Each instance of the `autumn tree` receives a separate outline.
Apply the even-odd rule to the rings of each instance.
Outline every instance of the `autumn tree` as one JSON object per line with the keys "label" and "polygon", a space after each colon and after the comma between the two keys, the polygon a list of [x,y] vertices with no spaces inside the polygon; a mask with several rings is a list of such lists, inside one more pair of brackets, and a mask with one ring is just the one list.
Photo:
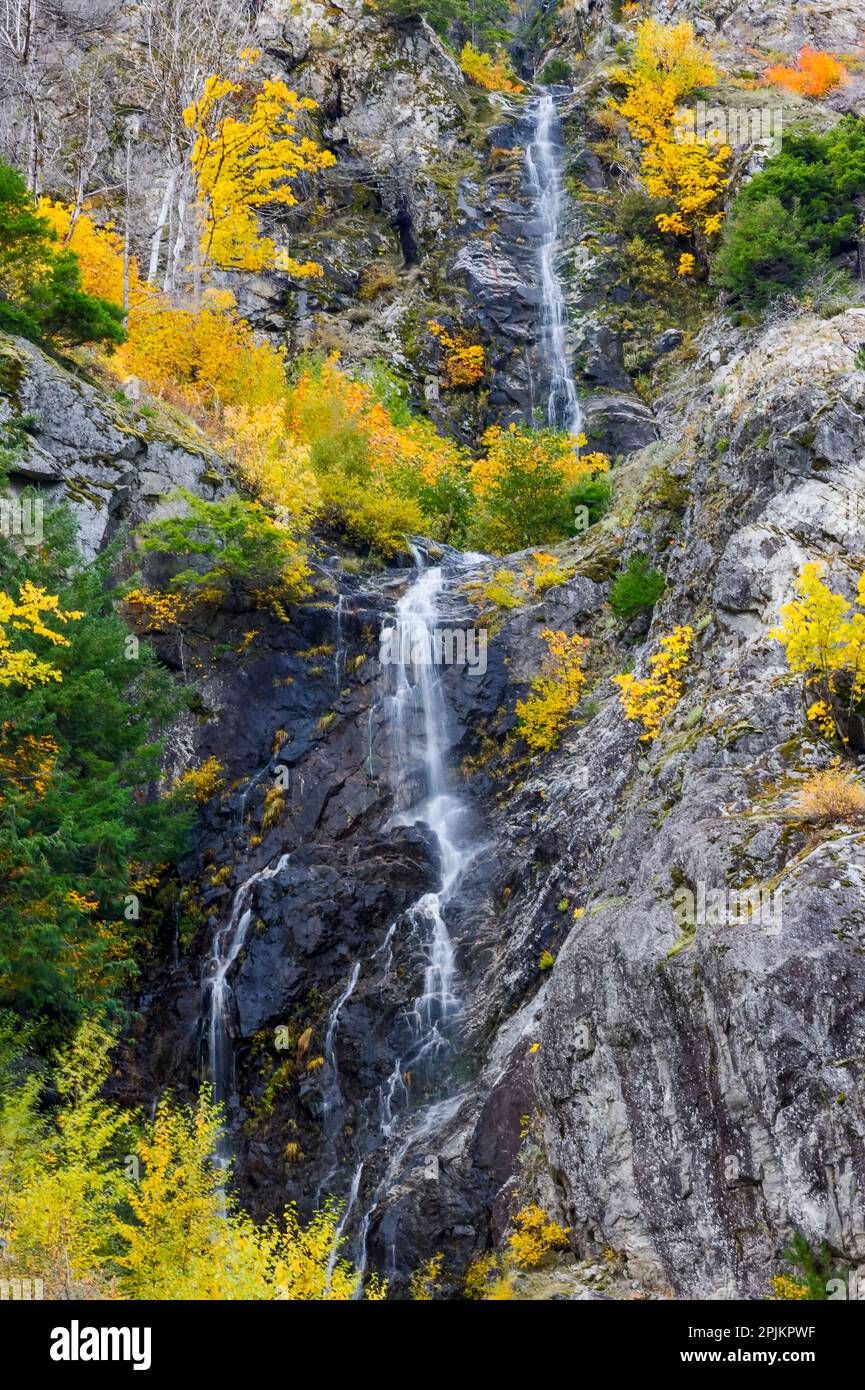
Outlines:
{"label": "autumn tree", "polygon": [[158,281],[161,267],[163,288],[167,293],[182,281],[189,248],[189,222],[195,194],[191,156],[196,137],[186,124],[184,112],[198,99],[208,78],[217,72],[233,76],[241,53],[252,45],[252,30],[249,12],[234,0],[143,0],[139,10],[141,31],[140,65],[142,86],[146,98],[148,138],[156,147],[165,172],[162,195],[151,241],[146,279],[151,285]]}
{"label": "autumn tree", "polygon": [[[692,132],[686,136],[677,123],[677,103],[698,87],[714,85],[718,77],[709,53],[695,35],[689,22],[667,27],[650,18],[639,23],[634,55],[629,65],[615,70],[611,80],[625,88],[625,96],[611,105],[626,118],[631,134],[642,144],[642,177],[651,196],[667,200],[670,209],[657,215],[658,228],[677,237],[689,237],[698,233],[707,238],[717,233],[724,217],[719,202],[728,182],[727,165],[731,155],[730,147],[701,140]],[[682,262],[681,273],[690,273],[693,259]]]}
{"label": "autumn tree", "polygon": [[833,591],[825,581],[826,565],[822,562],[810,562],[804,566],[796,584],[797,597],[781,609],[781,622],[769,635],[784,647],[790,671],[801,679],[807,702],[807,717],[828,737],[838,736],[844,744],[849,742],[855,724],[861,724],[865,699],[865,572],[857,584],[855,608],[843,595]]}
{"label": "autumn tree", "polygon": [[[315,103],[290,91],[283,81],[265,79],[246,110],[244,86],[213,74],[205,82],[202,93],[184,112],[185,124],[196,138],[190,158],[195,180],[195,255],[196,301],[199,295],[202,265],[213,264],[221,269],[257,271],[270,266],[299,277],[321,274],[319,265],[309,262],[300,264],[281,249],[259,228],[261,209],[278,206],[293,207],[298,203],[292,182],[302,173],[325,169],[336,162],[331,152],[320,150],[313,140],[297,132],[302,113],[314,109]],[[257,61],[259,53],[254,49],[245,56],[250,65]]]}

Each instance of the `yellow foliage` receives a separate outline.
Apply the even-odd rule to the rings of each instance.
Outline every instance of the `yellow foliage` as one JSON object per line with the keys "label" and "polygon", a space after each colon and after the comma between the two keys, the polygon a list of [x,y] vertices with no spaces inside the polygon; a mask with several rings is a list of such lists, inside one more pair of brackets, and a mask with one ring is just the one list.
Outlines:
{"label": "yellow foliage", "polygon": [[[31,801],[44,795],[48,788],[60,750],[59,746],[51,735],[38,736],[30,734],[18,735],[10,721],[4,721],[0,731],[0,781],[12,786],[19,792],[26,794]],[[0,806],[4,796],[0,790]]]}
{"label": "yellow foliage", "polygon": [[514,1218],[515,1231],[508,1239],[512,1259],[521,1268],[535,1267],[552,1249],[567,1247],[569,1228],[564,1228],[554,1222],[540,1206],[530,1204],[517,1212]]}
{"label": "yellow foliage", "polygon": [[853,611],[849,602],[829,589],[822,578],[826,567],[822,561],[805,564],[796,586],[799,597],[781,608],[782,624],[768,634],[784,646],[790,671],[803,677],[805,688],[814,692],[818,698],[809,706],[808,715],[828,738],[835,732],[846,742],[847,734],[839,719],[857,707],[865,692],[865,610],[865,572],[859,579],[856,599],[860,611]]}
{"label": "yellow foliage", "polygon": [[469,1265],[464,1277],[463,1291],[466,1298],[470,1300],[482,1300],[488,1297],[492,1282],[500,1276],[500,1263],[499,1258],[494,1252],[489,1252],[476,1257]]}
{"label": "yellow foliage", "polygon": [[808,1295],[807,1285],[798,1283],[787,1275],[779,1274],[770,1277],[769,1282],[773,1292],[773,1299],[780,1301],[794,1301],[807,1299]]}
{"label": "yellow foliage", "polygon": [[799,788],[790,816],[818,824],[825,825],[837,822],[861,821],[865,816],[865,789],[852,772],[843,772],[836,758],[829,768],[812,774]]}
{"label": "yellow foliage", "polygon": [[[66,242],[78,259],[82,275],[82,285],[86,293],[103,298],[117,305],[123,305],[123,240],[110,223],[100,228],[86,213],[80,213],[70,236],[71,208],[61,203],[43,197],[39,202],[39,212],[51,225],[58,239]],[[130,261],[129,274],[130,285],[135,287],[138,293],[145,292],[139,280],[136,260],[133,256]]]}
{"label": "yellow foliage", "polygon": [[334,156],[297,132],[302,113],[315,108],[313,100],[299,97],[280,80],[265,80],[250,102],[243,85],[213,73],[206,80],[201,94],[184,112],[185,125],[196,136],[191,158],[198,195],[200,250],[202,258],[224,268],[258,271],[271,265],[301,279],[322,274],[316,262],[298,263],[260,232],[256,210],[269,205],[296,206],[297,200],[291,182],[302,172],[319,170],[335,164]]}
{"label": "yellow foliage", "polygon": [[[696,138],[694,132],[683,132],[677,123],[677,102],[697,87],[713,86],[718,78],[713,62],[688,22],[668,27],[648,18],[638,25],[635,54],[629,67],[615,70],[611,79],[627,88],[625,98],[611,105],[625,117],[632,135],[643,144],[642,174],[650,195],[669,200],[673,211],[657,216],[659,229],[681,237],[698,231],[708,238],[718,232],[724,215],[717,204],[729,182],[726,170],[732,152],[727,145],[716,146]],[[679,274],[689,274],[680,263]]]}
{"label": "yellow foliage", "polygon": [[63,680],[60,671],[31,650],[13,645],[13,633],[27,632],[44,639],[56,646],[69,646],[69,641],[63,634],[46,625],[45,618],[58,624],[78,620],[84,615],[76,611],[65,612],[59,608],[60,599],[27,580],[21,586],[17,601],[8,593],[0,589],[0,685],[9,686],[19,684],[29,689],[36,685]]}
{"label": "yellow foliage", "polygon": [[428,324],[429,332],[438,339],[444,349],[445,355],[444,363],[447,387],[473,386],[482,379],[485,368],[485,358],[483,346],[470,344],[462,334],[452,337],[443,326],[431,319]]}
{"label": "yellow foliage", "polygon": [[84,1024],[54,1073],[53,1083],[59,1102],[50,1123],[42,1107],[39,1073],[29,1068],[16,1091],[5,1090],[0,1109],[0,1232],[6,1243],[0,1250],[2,1273],[43,1279],[45,1298],[111,1297],[107,1257],[114,1230],[114,1210],[125,1199],[128,1183],[116,1153],[128,1123],[125,1115],[99,1097],[108,1069],[108,1052],[114,1041],[92,1021]]}
{"label": "yellow foliage", "polygon": [[[204,1102],[189,1111],[161,1102],[148,1132],[136,1146],[143,1168],[141,1179],[128,1190],[132,1220],[116,1219],[116,1232],[123,1245],[119,1258],[124,1292],[133,1299],[214,1300],[234,1299],[349,1300],[356,1295],[361,1279],[339,1255],[338,1211],[332,1207],[315,1215],[306,1227],[301,1226],[295,1208],[289,1205],[280,1224],[274,1220],[258,1225],[228,1202],[222,1189],[223,1175],[211,1160],[220,1130],[217,1113]],[[372,1280],[366,1297],[383,1297],[384,1290]]]}
{"label": "yellow foliage", "polygon": [[640,681],[628,673],[613,677],[613,683],[620,687],[620,701],[626,719],[641,722],[644,730],[640,737],[643,743],[657,738],[664,722],[679,702],[683,689],[679,673],[686,666],[694,633],[689,626],[678,626],[660,641],[660,651],[649,659],[651,675]]}
{"label": "yellow foliage", "polygon": [[178,626],[193,606],[191,600],[178,592],[146,590],[136,587],[127,592],[124,598],[124,606],[137,625],[144,631],[165,632]]}
{"label": "yellow foliage", "polygon": [[261,823],[261,831],[266,831],[278,822],[285,808],[285,793],[283,788],[275,785],[269,787],[265,793]]}
{"label": "yellow foliage", "polygon": [[467,453],[452,441],[439,435],[428,420],[414,419],[403,425],[395,425],[390,413],[371,386],[350,376],[339,367],[339,354],[332,354],[317,372],[309,370],[301,375],[291,393],[287,415],[289,427],[294,436],[310,446],[335,437],[350,429],[362,434],[373,479],[381,483],[392,481],[399,472],[411,472],[426,484],[436,483],[445,473],[465,470]]}
{"label": "yellow foliage", "polygon": [[235,457],[247,481],[266,504],[275,509],[277,519],[296,525],[308,524],[321,502],[321,494],[311,465],[309,447],[288,434],[285,401],[275,407],[267,402],[253,406],[229,407],[225,411],[226,444],[234,449]]}
{"label": "yellow foliage", "polygon": [[524,90],[524,86],[515,78],[505,55],[501,54],[494,58],[488,54],[477,50],[469,43],[465,43],[460,55],[460,65],[464,74],[477,85],[487,90],[518,94]]}
{"label": "yellow foliage", "polygon": [[198,803],[202,804],[214,797],[224,784],[224,768],[215,756],[211,756],[197,768],[188,769],[175,783],[174,791]]}
{"label": "yellow foliage", "polygon": [[415,1301],[432,1301],[441,1289],[441,1277],[444,1258],[443,1253],[439,1252],[424,1263],[420,1268],[413,1273],[410,1282],[410,1298]]}
{"label": "yellow foliage", "polygon": [[563,486],[571,487],[587,478],[609,471],[609,459],[599,452],[582,456],[579,449],[586,443],[585,436],[572,436],[547,432],[534,433],[517,429],[514,423],[506,429],[493,425],[485,431],[482,442],[486,453],[472,466],[471,475],[476,494],[481,501],[493,493],[516,465],[526,474],[539,473],[551,468],[560,475]]}
{"label": "yellow foliage", "polygon": [[833,54],[804,45],[793,67],[780,64],[769,67],[765,74],[766,79],[773,84],[815,99],[822,97],[847,81],[849,76],[847,69]]}
{"label": "yellow foliage", "polygon": [[[179,305],[141,281],[133,260],[129,276],[130,298],[127,342],[105,363],[112,372],[136,375],[155,392],[175,399],[185,408],[202,415],[213,436],[234,455],[249,484],[286,524],[305,525],[321,500],[305,447],[288,435],[286,418],[285,352],[257,339],[250,325],[234,312],[232,295],[208,290],[200,309]],[[69,243],[79,259],[85,289],[120,304],[123,291],[122,243],[111,228],[98,228],[85,211],[77,220]],[[71,210],[56,202],[44,207],[59,236],[67,234]]]}
{"label": "yellow foliage", "polygon": [[231,310],[214,307],[207,303],[199,310],[177,306],[161,294],[152,294],[131,306],[127,341],[113,356],[118,370],[138,376],[157,393],[175,393],[183,405],[218,413],[229,407],[271,406],[284,393],[284,353],[267,343],[259,341],[250,325]]}
{"label": "yellow foliage", "polygon": [[577,635],[569,636],[563,632],[544,629],[540,634],[548,649],[548,656],[540,674],[532,680],[530,697],[525,701],[518,701],[516,707],[520,731],[532,752],[546,752],[555,747],[581,697],[586,678],[582,669],[589,640]]}

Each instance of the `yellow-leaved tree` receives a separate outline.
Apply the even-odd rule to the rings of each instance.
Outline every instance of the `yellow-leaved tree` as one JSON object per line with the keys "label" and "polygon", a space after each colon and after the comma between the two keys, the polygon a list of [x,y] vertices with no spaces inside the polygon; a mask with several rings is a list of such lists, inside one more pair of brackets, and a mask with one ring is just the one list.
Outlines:
{"label": "yellow-leaved tree", "polygon": [[13,1051],[7,1033],[0,1028],[0,1278],[41,1278],[46,1298],[348,1300],[363,1292],[366,1298],[383,1299],[386,1289],[372,1276],[361,1291],[361,1276],[340,1254],[339,1210],[328,1206],[304,1225],[290,1206],[281,1220],[256,1224],[223,1189],[226,1175],[214,1159],[221,1117],[205,1092],[194,1106],[182,1107],[164,1097],[150,1121],[120,1109],[102,1096],[116,1039],[95,1019],[88,1020],[46,1074]]}
{"label": "yellow-leaved tree", "polygon": [[[616,69],[610,77],[626,89],[625,97],[610,104],[626,118],[631,133],[643,145],[642,176],[650,194],[670,201],[670,211],[657,215],[658,228],[680,238],[700,233],[706,239],[718,232],[724,216],[719,202],[729,181],[727,168],[731,153],[729,146],[700,139],[678,119],[677,104],[696,88],[715,85],[718,75],[708,52],[697,38],[690,22],[668,27],[649,17],[638,25],[634,55],[628,66]],[[693,264],[685,259],[680,268],[682,274],[690,273]]]}
{"label": "yellow-leaved tree", "polygon": [[548,653],[541,673],[532,680],[530,695],[526,701],[518,701],[516,707],[520,731],[532,752],[546,752],[555,747],[567,726],[582,695],[586,679],[582,669],[589,641],[578,634],[570,636],[563,632],[543,629],[540,636],[547,645]]}
{"label": "yellow-leaved tree", "polygon": [[860,710],[865,692],[865,572],[859,579],[857,589],[858,612],[841,594],[834,593],[823,580],[826,569],[824,561],[805,564],[796,586],[798,597],[781,609],[782,623],[768,634],[784,646],[790,671],[802,677],[804,691],[809,702],[807,715],[828,738],[837,734],[845,744],[849,741],[851,720]]}
{"label": "yellow-leaved tree", "polygon": [[665,722],[681,699],[683,688],[681,673],[687,664],[694,635],[691,626],[678,626],[661,639],[659,650],[649,660],[650,674],[641,680],[628,673],[617,675],[611,679],[620,689],[620,703],[626,720],[642,723],[641,741],[650,742],[658,737]]}
{"label": "yellow-leaved tree", "polygon": [[20,684],[29,687],[63,679],[60,671],[29,648],[21,646],[17,633],[27,633],[43,638],[54,646],[68,646],[68,640],[62,633],[47,625],[50,621],[64,623],[80,619],[84,615],[78,611],[66,612],[60,608],[60,599],[27,580],[21,586],[17,600],[6,591],[0,591],[0,685]]}
{"label": "yellow-leaved tree", "polygon": [[[266,79],[250,99],[244,83],[213,73],[205,81],[202,92],[184,111],[184,122],[194,138],[190,158],[196,189],[195,268],[196,287],[200,282],[201,268],[209,263],[223,269],[258,271],[271,266],[301,278],[320,275],[321,267],[315,262],[297,262],[262,232],[258,217],[264,207],[297,205],[293,181],[302,173],[321,170],[335,164],[335,157],[297,130],[302,113],[316,108],[313,100],[299,97],[280,80]],[[258,50],[249,50],[246,56],[251,65],[260,57]]]}
{"label": "yellow-leaved tree", "polygon": [[[338,1210],[327,1208],[302,1227],[294,1207],[288,1207],[281,1222],[272,1219],[258,1226],[225,1195],[223,1171],[213,1162],[220,1127],[218,1114],[204,1099],[194,1108],[177,1107],[164,1100],[159,1106],[149,1132],[137,1144],[143,1168],[141,1179],[130,1189],[129,1200],[133,1219],[116,1223],[123,1247],[117,1262],[123,1268],[123,1292],[136,1299],[216,1300],[223,1299],[349,1300],[359,1292],[360,1277],[339,1255]],[[383,1290],[374,1279],[367,1285],[367,1297],[381,1297]]]}

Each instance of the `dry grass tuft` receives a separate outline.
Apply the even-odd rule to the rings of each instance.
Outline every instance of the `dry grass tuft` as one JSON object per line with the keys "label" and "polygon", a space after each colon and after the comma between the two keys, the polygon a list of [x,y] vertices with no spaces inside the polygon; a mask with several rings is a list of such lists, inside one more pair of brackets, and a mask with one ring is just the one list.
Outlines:
{"label": "dry grass tuft", "polygon": [[836,761],[828,768],[813,774],[802,784],[791,810],[791,817],[820,825],[826,825],[840,821],[856,821],[865,819],[865,790],[853,773],[843,771]]}

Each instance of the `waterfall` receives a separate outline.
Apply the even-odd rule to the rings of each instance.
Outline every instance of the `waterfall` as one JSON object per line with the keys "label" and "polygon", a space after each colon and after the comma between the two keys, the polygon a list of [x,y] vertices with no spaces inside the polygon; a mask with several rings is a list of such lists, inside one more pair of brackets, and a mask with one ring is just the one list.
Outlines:
{"label": "waterfall", "polygon": [[382,651],[393,674],[393,691],[386,705],[397,763],[397,811],[391,819],[391,825],[427,825],[434,836],[440,859],[440,882],[436,891],[425,893],[409,911],[408,918],[421,940],[425,956],[423,988],[414,1003],[411,1017],[413,1041],[410,1056],[402,1061],[414,1065],[448,1045],[440,1029],[459,1006],[455,992],[456,960],[443,911],[473,852],[466,845],[465,807],[448,785],[446,758],[447,722],[442,694],[437,635],[440,629],[439,601],[443,585],[442,567],[425,568],[417,551],[418,577],[397,604],[394,626],[382,632]]}
{"label": "waterfall", "polygon": [[[432,833],[440,859],[438,888],[423,894],[403,917],[419,942],[423,966],[419,988],[407,1016],[406,1043],[378,1094],[378,1145],[387,1144],[410,1098],[405,1074],[429,1074],[450,1046],[448,1031],[460,1011],[456,957],[447,922],[447,907],[478,847],[471,845],[466,808],[449,784],[447,758],[449,742],[437,638],[441,625],[440,600],[445,579],[441,567],[426,568],[421,553],[415,550],[417,577],[397,604],[393,619],[381,629],[381,654],[389,689],[381,705],[392,756],[397,807],[389,823],[392,827],[426,825]],[[399,1167],[414,1142],[424,1134],[437,1105],[431,1105],[407,1125],[363,1213],[358,1234],[356,1260],[361,1271],[366,1268],[368,1235],[378,1203],[398,1176]],[[391,969],[392,943],[398,923],[392,923],[381,945],[370,956],[370,964],[383,957],[384,977]],[[362,1163],[354,1175],[340,1229],[344,1229],[359,1196]]]}
{"label": "waterfall", "polygon": [[[418,946],[419,976],[413,999],[404,1016],[397,1057],[369,1107],[373,1127],[367,1136],[367,1156],[358,1155],[338,1227],[342,1235],[359,1202],[361,1182],[371,1152],[396,1143],[380,1167],[384,1174],[364,1205],[358,1238],[360,1267],[365,1268],[367,1235],[378,1205],[396,1178],[404,1157],[430,1128],[442,1102],[420,1106],[394,1139],[397,1123],[409,1106],[408,1072],[417,1082],[440,1077],[439,1063],[452,1047],[452,1027],[460,1011],[456,955],[447,920],[449,903],[477,849],[470,841],[467,809],[452,787],[448,774],[449,737],[438,635],[442,631],[441,600],[445,580],[441,567],[426,567],[422,553],[415,551],[417,574],[382,629],[383,693],[376,707],[386,739],[395,804],[389,827],[426,825],[432,836],[438,857],[438,882],[393,923],[365,963],[356,959],[327,1016],[323,1049],[322,1127],[332,1164],[318,1187],[317,1202],[340,1167],[336,1147],[345,1106],[339,1071],[338,1042],[340,1023],[364,972],[380,975],[382,988],[392,970],[395,935],[406,928]],[[253,917],[255,885],[281,872],[290,857],[286,855],[252,875],[236,890],[226,924],[215,933],[202,978],[209,1073],[215,1100],[223,1104],[229,1122],[237,1106],[233,1036],[235,1007],[230,975],[248,939]],[[335,676],[339,682],[342,610],[336,614]],[[225,1168],[230,1157],[225,1134],[220,1135],[216,1159]],[[368,767],[373,772],[371,737]]]}
{"label": "waterfall", "polygon": [[567,313],[556,264],[559,247],[562,210],[560,167],[562,146],[559,137],[559,123],[554,99],[550,90],[544,90],[535,102],[533,136],[526,148],[526,166],[528,180],[535,204],[535,214],[541,228],[541,239],[538,253],[542,296],[539,342],[543,367],[550,383],[547,407],[548,424],[551,428],[579,435],[582,425],[582,413],[568,358],[566,343]]}
{"label": "waterfall", "polygon": [[[228,976],[245,944],[253,917],[251,903],[255,884],[279,873],[288,861],[287,853],[274,865],[257,872],[242,884],[235,894],[227,923],[215,933],[210,956],[206,959],[203,980],[208,1047],[208,1066],[213,1101],[224,1106],[224,1119],[228,1119],[235,1104],[233,1025],[234,994]],[[215,1158],[221,1167],[226,1167],[230,1157],[224,1133],[220,1132]]]}

